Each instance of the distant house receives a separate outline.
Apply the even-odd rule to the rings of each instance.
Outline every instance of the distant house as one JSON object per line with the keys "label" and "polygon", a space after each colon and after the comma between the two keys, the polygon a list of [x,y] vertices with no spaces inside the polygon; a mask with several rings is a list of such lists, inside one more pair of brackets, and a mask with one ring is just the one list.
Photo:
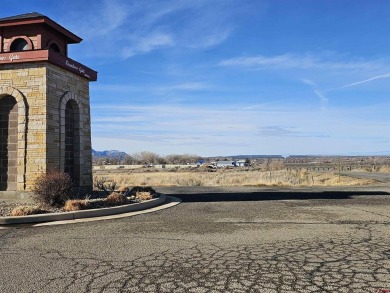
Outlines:
{"label": "distant house", "polygon": [[237,166],[237,162],[235,161],[217,161],[216,164],[217,168],[230,167],[235,167]]}
{"label": "distant house", "polygon": [[241,167],[247,166],[246,161],[247,160],[239,160],[237,161],[236,162],[236,166]]}

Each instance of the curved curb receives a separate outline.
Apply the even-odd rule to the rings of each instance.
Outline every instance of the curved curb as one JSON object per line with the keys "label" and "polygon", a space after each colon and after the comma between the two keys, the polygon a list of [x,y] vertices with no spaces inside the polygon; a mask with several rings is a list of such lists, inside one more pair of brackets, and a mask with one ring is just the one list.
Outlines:
{"label": "curved curb", "polygon": [[78,211],[70,212],[52,213],[44,214],[13,217],[0,217],[0,225],[24,224],[57,221],[65,221],[81,219],[86,218],[97,217],[101,217],[120,214],[139,211],[152,208],[166,202],[167,198],[165,194],[161,194],[160,197],[145,202],[105,208]]}
{"label": "curved curb", "polygon": [[[156,212],[162,210],[173,207],[181,203],[181,199],[171,196],[167,196],[167,201],[161,205],[151,208],[143,210],[136,211],[120,214],[106,216],[98,217],[86,218],[70,220],[61,221],[57,221],[42,223],[32,224],[28,227],[36,227],[49,226],[69,224],[82,223],[97,221],[109,220],[126,218],[144,214]],[[0,226],[0,229],[7,229],[16,226]]]}

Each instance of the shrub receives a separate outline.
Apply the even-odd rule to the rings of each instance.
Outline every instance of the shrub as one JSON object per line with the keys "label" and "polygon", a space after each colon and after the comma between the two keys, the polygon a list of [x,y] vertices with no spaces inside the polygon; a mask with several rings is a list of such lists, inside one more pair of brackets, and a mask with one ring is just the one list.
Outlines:
{"label": "shrub", "polygon": [[104,191],[108,194],[114,192],[117,185],[117,182],[115,181],[108,181],[103,177],[94,177],[93,180],[93,187],[98,190]]}
{"label": "shrub", "polygon": [[46,205],[59,207],[64,205],[67,200],[73,198],[73,182],[69,175],[63,172],[55,170],[52,170],[47,173],[40,175],[36,180],[33,188],[34,198],[36,202]]}
{"label": "shrub", "polygon": [[43,210],[37,206],[18,206],[11,211],[11,216],[23,216],[36,214],[45,213],[48,211]]}
{"label": "shrub", "polygon": [[74,199],[76,200],[68,200],[65,202],[64,209],[66,211],[75,211],[88,209],[89,205],[88,200]]}
{"label": "shrub", "polygon": [[153,198],[152,194],[150,192],[146,191],[138,191],[136,194],[136,198],[141,201],[149,200]]}
{"label": "shrub", "polygon": [[117,191],[125,196],[126,196],[128,195],[130,190],[129,189],[128,187],[119,187]]}
{"label": "shrub", "polygon": [[127,197],[122,194],[114,192],[108,196],[106,200],[108,204],[115,205],[124,204],[128,203],[128,201]]}
{"label": "shrub", "polygon": [[149,194],[153,196],[154,195],[157,193],[152,187],[148,186],[135,186],[130,190],[128,194],[136,196],[138,192],[149,192]]}

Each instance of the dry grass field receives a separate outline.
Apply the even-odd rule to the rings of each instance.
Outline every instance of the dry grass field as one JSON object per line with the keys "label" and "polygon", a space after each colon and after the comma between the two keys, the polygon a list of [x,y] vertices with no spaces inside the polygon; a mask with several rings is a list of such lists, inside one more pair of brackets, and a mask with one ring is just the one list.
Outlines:
{"label": "dry grass field", "polygon": [[212,170],[215,172],[182,170],[173,171],[154,171],[150,170],[98,170],[94,171],[95,178],[102,178],[106,181],[115,181],[118,186],[193,186],[347,186],[366,185],[375,183],[377,181],[365,179],[359,179],[346,176],[340,176],[334,173],[330,173],[310,172],[305,169],[295,170],[291,170],[263,171],[247,169],[224,169]]}
{"label": "dry grass field", "polygon": [[382,166],[380,166],[378,170],[378,172],[386,173],[390,173],[390,166],[386,165]]}

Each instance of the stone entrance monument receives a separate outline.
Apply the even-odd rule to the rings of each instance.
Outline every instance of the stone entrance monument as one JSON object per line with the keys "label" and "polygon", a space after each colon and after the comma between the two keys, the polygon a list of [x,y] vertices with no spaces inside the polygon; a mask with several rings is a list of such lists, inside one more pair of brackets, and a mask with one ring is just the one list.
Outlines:
{"label": "stone entrance monument", "polygon": [[91,134],[90,115],[89,82],[97,80],[97,72],[73,60],[68,57],[68,44],[80,43],[82,39],[47,17],[36,12],[0,19],[0,191],[27,191],[31,189],[37,176],[55,169],[63,171],[69,174],[81,192],[91,188],[92,183]]}

